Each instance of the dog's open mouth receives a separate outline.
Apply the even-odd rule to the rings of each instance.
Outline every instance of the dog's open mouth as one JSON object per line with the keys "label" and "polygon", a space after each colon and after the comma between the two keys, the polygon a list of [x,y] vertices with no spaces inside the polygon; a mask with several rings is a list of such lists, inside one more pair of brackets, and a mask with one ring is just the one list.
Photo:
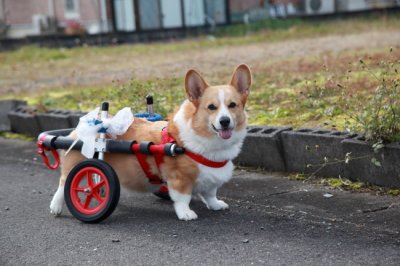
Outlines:
{"label": "dog's open mouth", "polygon": [[213,130],[218,134],[218,136],[222,138],[223,139],[227,139],[231,138],[233,129],[216,129],[216,128],[213,124],[212,126]]}

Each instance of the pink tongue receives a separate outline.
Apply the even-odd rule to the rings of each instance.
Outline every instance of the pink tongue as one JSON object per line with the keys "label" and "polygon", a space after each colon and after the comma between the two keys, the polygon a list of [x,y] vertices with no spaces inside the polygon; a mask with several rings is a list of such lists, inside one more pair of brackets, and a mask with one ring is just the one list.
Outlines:
{"label": "pink tongue", "polygon": [[228,130],[219,130],[218,133],[219,136],[224,139],[228,139],[230,138],[232,134],[232,130],[230,129],[226,129]]}

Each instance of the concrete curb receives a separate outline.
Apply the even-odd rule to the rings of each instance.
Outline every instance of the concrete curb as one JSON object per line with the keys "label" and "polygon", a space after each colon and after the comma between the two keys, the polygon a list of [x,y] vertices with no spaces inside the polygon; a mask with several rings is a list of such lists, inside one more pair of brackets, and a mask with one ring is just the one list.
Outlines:
{"label": "concrete curb", "polygon": [[[308,174],[314,174],[318,176],[329,177],[344,177],[354,181],[360,181],[373,184],[390,187],[400,187],[400,143],[394,143],[386,145],[378,154],[374,153],[371,145],[365,142],[357,135],[344,132],[315,129],[306,129],[292,130],[288,127],[282,127],[273,134],[262,134],[262,132],[268,132],[278,127],[248,127],[248,134],[245,140],[243,148],[235,162],[241,165],[259,167],[272,171],[293,172]],[[370,161],[374,156],[383,165],[379,168]],[[352,158],[347,164],[345,160],[348,152]]]}
{"label": "concrete curb", "polygon": [[42,130],[36,116],[37,110],[34,108],[25,106],[21,106],[8,112],[8,117],[10,122],[11,132],[21,133],[30,136],[35,137],[39,135]]}
{"label": "concrete curb", "polygon": [[10,124],[9,131],[24,134],[33,137],[37,137],[41,132],[59,129],[70,128],[76,127],[79,122],[79,118],[86,114],[85,112],[64,110],[51,110],[44,113],[38,112],[35,108],[23,106],[20,106],[8,112],[8,119]]}
{"label": "concrete curb", "polygon": [[14,100],[0,100],[0,132],[5,131],[10,131],[11,129],[10,121],[8,117],[8,113],[13,110],[20,106],[26,106],[27,102],[26,101]]}
{"label": "concrete curb", "polygon": [[76,111],[74,112],[73,112],[69,114],[69,119],[68,117],[70,126],[72,128],[78,127],[77,126],[79,122],[80,117],[81,117],[87,114],[86,112]]}
{"label": "concrete curb", "polygon": [[259,167],[273,171],[277,171],[282,172],[286,171],[286,168],[280,134],[285,131],[293,129],[290,127],[252,126],[254,127],[248,127],[248,132],[245,140],[243,144],[242,150],[239,156],[235,161],[235,163]]}
{"label": "concrete curb", "polygon": [[[315,174],[319,176],[334,177],[342,176],[354,180],[390,187],[400,187],[400,143],[394,143],[387,145],[378,154],[374,154],[371,145],[362,140],[359,136],[343,132],[315,129],[304,129],[294,130],[290,127],[252,126],[247,128],[248,134],[244,142],[240,155],[235,159],[235,163],[247,166],[260,167],[270,171],[291,172],[298,172],[308,174]],[[8,112],[9,123],[11,131],[37,137],[39,133],[43,131],[75,127],[85,113],[59,110],[53,110],[46,113],[38,113],[35,109],[24,106],[18,106],[17,108]],[[346,153],[350,153],[352,158],[363,157],[360,159],[354,159],[345,164]],[[383,165],[379,168],[371,162],[373,156]],[[19,104],[25,104],[22,102],[15,102]]]}
{"label": "concrete curb", "polygon": [[37,116],[38,121],[40,125],[42,131],[48,131],[56,129],[69,128],[73,127],[72,126],[70,122],[69,117],[71,113],[71,111],[63,110],[51,110],[45,113],[38,113]]}
{"label": "concrete curb", "polygon": [[[344,176],[353,180],[358,180],[382,186],[396,187],[400,187],[400,143],[394,143],[387,145],[377,153],[374,153],[372,147],[360,138],[353,138],[351,139],[347,139],[342,142],[343,152],[346,153],[351,153],[351,157],[355,158],[360,157],[365,157],[365,158],[348,161],[350,162],[344,166]],[[377,166],[371,162],[371,158],[376,158],[382,166]]]}
{"label": "concrete curb", "polygon": [[331,177],[343,176],[344,170],[344,162],[339,164],[339,161],[344,159],[344,155],[341,143],[346,138],[353,137],[348,133],[344,132],[315,129],[299,129],[299,130],[283,132],[281,136],[283,145],[284,155],[287,167],[285,171],[292,172],[302,172],[308,174],[316,173],[320,176]]}

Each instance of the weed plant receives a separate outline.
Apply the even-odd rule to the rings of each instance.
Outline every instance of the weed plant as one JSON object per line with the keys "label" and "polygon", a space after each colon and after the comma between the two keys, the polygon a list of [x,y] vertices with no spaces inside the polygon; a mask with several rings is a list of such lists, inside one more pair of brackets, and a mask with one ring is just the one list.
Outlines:
{"label": "weed plant", "polygon": [[[307,93],[309,99],[314,99],[311,101],[304,101],[304,104],[312,104],[307,108],[317,108],[328,103],[332,112],[330,115],[335,116],[343,115],[345,129],[350,132],[362,135],[366,141],[372,144],[374,154],[366,154],[356,157],[352,157],[351,153],[347,153],[343,159],[332,159],[325,157],[321,163],[314,165],[310,164],[306,167],[317,167],[317,170],[310,175],[315,176],[319,171],[328,165],[335,164],[348,163],[352,160],[357,160],[367,158],[371,158],[371,163],[380,168],[382,163],[377,159],[379,151],[383,148],[386,143],[396,142],[400,141],[400,76],[398,72],[398,68],[400,64],[400,60],[389,56],[390,59],[381,61],[377,63],[374,70],[371,69],[370,64],[363,59],[359,60],[358,67],[369,76],[375,88],[372,92],[365,88],[358,88],[355,90],[351,87],[350,76],[351,70],[347,71],[348,75],[345,79],[345,83],[337,83],[337,85],[332,87],[332,82],[325,84],[330,84],[330,86],[319,86],[315,83],[313,87]],[[390,56],[394,49],[390,49]]]}
{"label": "weed plant", "polygon": [[[358,95],[358,99],[353,97],[348,93],[350,90],[347,85],[337,84],[341,91],[341,95],[338,99],[336,108],[348,116],[345,121],[345,126],[348,131],[354,132],[363,135],[367,141],[375,144],[380,143],[396,142],[400,141],[400,76],[398,71],[400,64],[400,60],[396,59],[388,61],[382,61],[378,63],[379,71],[372,71],[368,63],[360,58],[359,63],[361,68],[374,80],[377,85],[372,94],[363,92]],[[389,53],[393,53],[392,48]]]}

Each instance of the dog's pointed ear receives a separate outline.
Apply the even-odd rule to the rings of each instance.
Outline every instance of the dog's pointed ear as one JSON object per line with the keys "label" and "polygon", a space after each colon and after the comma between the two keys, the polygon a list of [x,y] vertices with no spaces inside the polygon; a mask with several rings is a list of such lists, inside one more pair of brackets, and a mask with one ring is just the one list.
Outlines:
{"label": "dog's pointed ear", "polygon": [[206,88],[209,87],[208,83],[206,82],[198,72],[192,69],[186,73],[185,82],[185,87],[187,95],[189,100],[194,103],[197,104],[198,99],[202,96]]}
{"label": "dog's pointed ear", "polygon": [[242,98],[245,102],[249,93],[252,82],[252,78],[250,69],[246,64],[242,64],[238,66],[237,66],[232,76],[232,78],[230,82],[230,85],[236,88],[239,93],[243,96]]}

